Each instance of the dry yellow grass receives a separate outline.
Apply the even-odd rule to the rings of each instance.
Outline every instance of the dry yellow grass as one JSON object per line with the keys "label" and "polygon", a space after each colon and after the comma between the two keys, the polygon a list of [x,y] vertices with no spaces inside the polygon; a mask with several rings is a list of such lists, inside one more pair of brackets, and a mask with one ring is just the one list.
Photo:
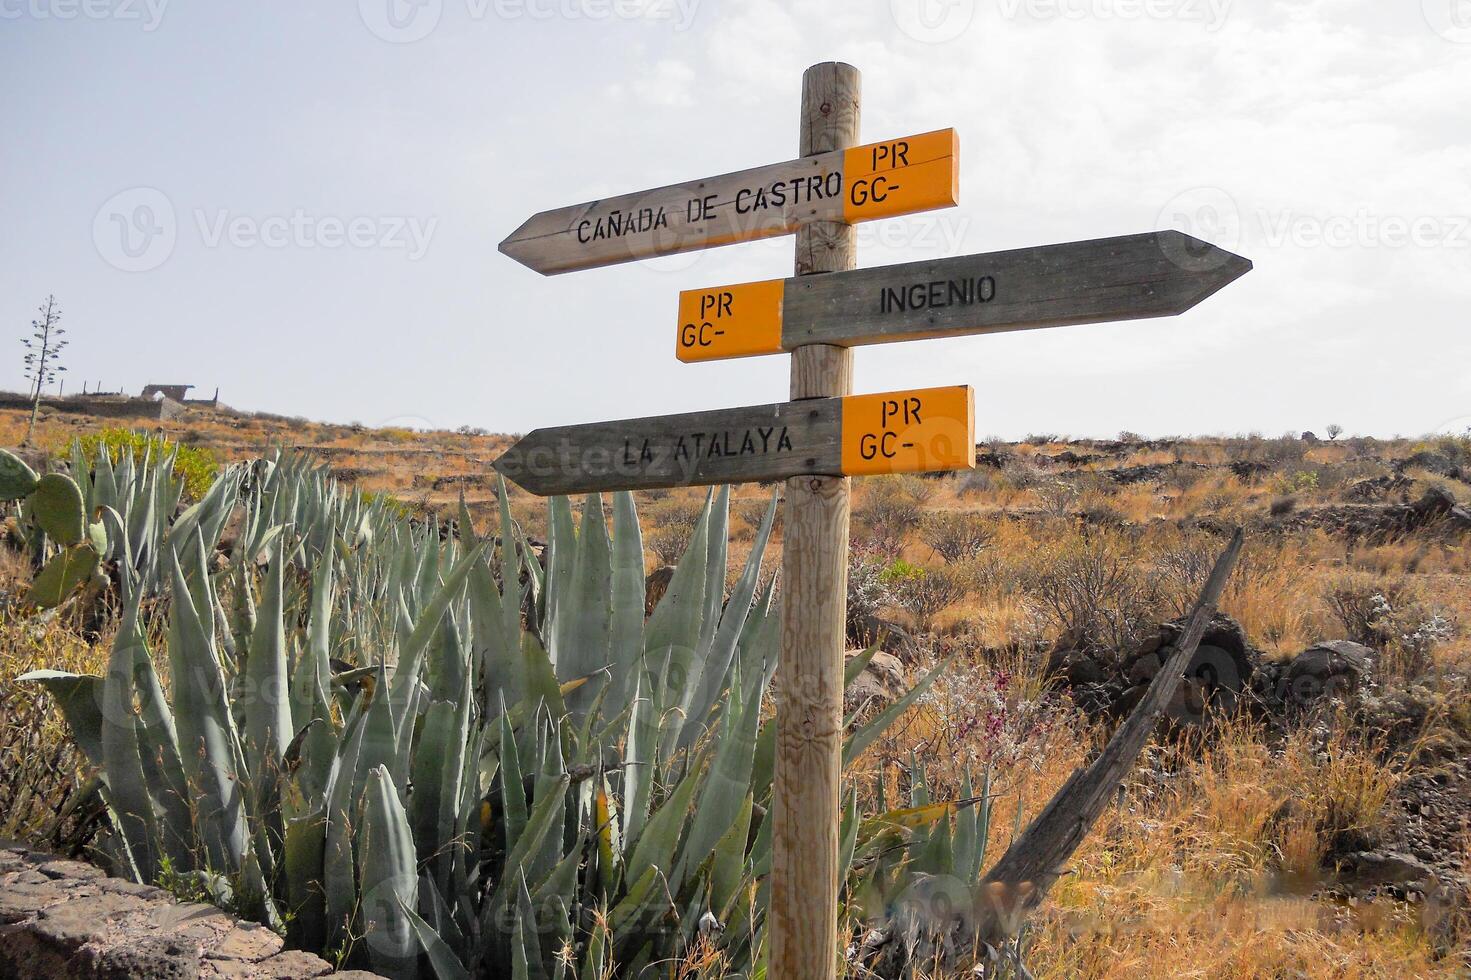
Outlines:
{"label": "dry yellow grass", "polygon": [[[1428,447],[1408,442],[1367,445],[1223,437],[1125,449],[1103,460],[1072,468],[1046,459],[1068,451],[1087,457],[1093,447],[1056,441],[992,447],[1013,457],[1001,467],[941,479],[887,478],[855,481],[854,544],[887,564],[901,558],[928,570],[945,569],[963,582],[963,596],[932,617],[935,632],[920,645],[960,656],[945,682],[858,763],[854,775],[866,808],[880,779],[891,802],[901,797],[897,762],[917,751],[942,796],[957,794],[966,769],[993,768],[998,799],[989,842],[994,860],[1108,733],[1046,692],[1045,648],[1061,634],[1041,583],[1060,563],[1086,555],[1116,562],[1130,590],[1108,598],[1124,627],[1156,623],[1182,614],[1221,543],[1220,528],[1242,521],[1254,529],[1245,555],[1221,605],[1269,657],[1288,658],[1319,640],[1346,635],[1328,595],[1349,574],[1364,587],[1407,595],[1450,626],[1428,661],[1437,672],[1471,667],[1471,558],[1467,540],[1416,535],[1399,541],[1351,543],[1307,523],[1285,526],[1268,512],[1285,495],[1301,510],[1344,505],[1355,480],[1392,475],[1391,461]],[[1273,738],[1245,720],[1223,725],[1192,751],[1158,749],[1088,839],[1033,924],[1028,962],[1037,977],[1345,978],[1464,975],[1467,936],[1445,910],[1379,900],[1349,905],[1312,896],[1326,859],[1344,834],[1375,835],[1394,817],[1393,794],[1420,762],[1339,724]],[[448,516],[463,493],[477,522],[491,520],[495,504],[489,464],[510,437],[450,432],[422,433],[197,413],[177,422],[149,427],[231,462],[282,444],[312,451],[364,488]],[[0,705],[25,701],[4,679],[35,665],[95,667],[98,652],[56,631],[31,635],[14,623],[0,623]],[[689,489],[638,494],[650,569],[678,553],[706,491]],[[940,512],[980,522],[986,541],[976,554],[948,563],[924,531],[924,515]],[[743,563],[771,491],[744,486],[733,493],[731,558]],[[35,444],[56,451],[98,422],[52,414],[42,419]],[[59,736],[54,717],[37,721],[41,708],[9,708],[13,745],[33,725],[44,743]],[[545,505],[513,487],[510,510],[533,537],[545,536]],[[1448,698],[1432,719],[1441,734],[1471,731],[1471,709]],[[44,822],[44,807],[13,806],[0,834],[33,831]],[[5,764],[34,785],[54,787],[76,762],[69,756],[57,770]],[[1444,479],[1411,466],[1393,493],[1411,498]],[[0,412],[0,444],[16,444],[24,427],[24,413]],[[1385,652],[1394,681],[1419,668],[1393,641]],[[1164,467],[1159,477],[1119,484],[1110,473],[1124,467]],[[717,963],[706,949],[687,962],[688,976],[716,976]],[[999,731],[973,725],[980,695],[1001,720]],[[763,566],[768,579],[779,568],[780,523]],[[884,614],[915,626],[916,618],[892,605]],[[0,578],[23,578],[25,570],[0,567]]]}

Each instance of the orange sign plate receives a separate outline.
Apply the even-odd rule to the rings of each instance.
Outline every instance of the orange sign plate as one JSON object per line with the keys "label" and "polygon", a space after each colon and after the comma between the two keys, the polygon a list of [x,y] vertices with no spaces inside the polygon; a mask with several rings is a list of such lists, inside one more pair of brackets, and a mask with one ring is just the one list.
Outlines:
{"label": "orange sign plate", "polygon": [[849,223],[956,206],[959,200],[958,137],[954,129],[945,129],[906,138],[852,148],[845,151],[843,170],[845,186],[844,220]]}
{"label": "orange sign plate", "polygon": [[842,472],[848,476],[974,469],[976,458],[973,389],[967,385],[844,397],[842,401],[841,439],[842,443]]}
{"label": "orange sign plate", "polygon": [[679,328],[676,353],[680,360],[688,362],[780,353],[782,349],[782,329],[785,280],[769,280],[719,288],[682,291],[679,298]]}

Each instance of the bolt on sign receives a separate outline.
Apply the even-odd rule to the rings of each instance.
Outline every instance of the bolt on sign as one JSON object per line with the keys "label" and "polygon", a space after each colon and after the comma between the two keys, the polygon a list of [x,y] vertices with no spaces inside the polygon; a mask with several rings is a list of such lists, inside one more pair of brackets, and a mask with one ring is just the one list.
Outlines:
{"label": "bolt on sign", "polygon": [[974,395],[969,385],[898,392],[806,400],[751,407],[539,429],[527,434],[492,464],[511,481],[538,495],[561,495],[602,491],[774,481],[802,475],[853,476],[971,469],[975,466]]}
{"label": "bolt on sign", "polygon": [[1179,315],[1251,270],[1250,261],[1174,230],[1108,239],[1014,250],[852,271],[684,291],[679,296],[676,353],[680,360],[692,362],[781,353],[809,344],[853,346]]}
{"label": "bolt on sign", "polygon": [[500,244],[500,251],[536,271],[548,275],[793,233],[801,223],[815,221],[859,222],[955,206],[958,202],[958,139],[953,128],[811,156],[720,176],[535,214]]}

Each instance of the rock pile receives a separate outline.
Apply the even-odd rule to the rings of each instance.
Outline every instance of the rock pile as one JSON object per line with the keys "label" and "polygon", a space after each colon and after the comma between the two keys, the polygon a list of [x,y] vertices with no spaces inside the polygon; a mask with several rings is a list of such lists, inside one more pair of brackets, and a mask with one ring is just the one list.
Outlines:
{"label": "rock pile", "polygon": [[[300,980],[332,975],[330,964],[316,956],[298,951],[283,951],[283,939],[263,926],[242,922],[209,905],[177,902],[164,890],[109,877],[96,867],[15,848],[0,848],[0,976],[124,980]],[[375,974],[353,971],[333,974],[337,980],[379,980]]]}
{"label": "rock pile", "polygon": [[[1253,707],[1268,715],[1289,715],[1335,699],[1348,701],[1359,694],[1373,673],[1375,653],[1372,649],[1343,639],[1318,643],[1287,661],[1269,662],[1250,643],[1242,627],[1227,615],[1217,614],[1210,624],[1186,672],[1186,679],[1166,713],[1174,725],[1199,725],[1208,712],[1232,711],[1245,697]],[[1052,653],[1049,671],[1069,688],[1076,703],[1091,714],[1123,717],[1137,704],[1183,631],[1183,620],[1160,626],[1143,644],[1117,662],[1106,661],[1084,651],[1065,649]]]}

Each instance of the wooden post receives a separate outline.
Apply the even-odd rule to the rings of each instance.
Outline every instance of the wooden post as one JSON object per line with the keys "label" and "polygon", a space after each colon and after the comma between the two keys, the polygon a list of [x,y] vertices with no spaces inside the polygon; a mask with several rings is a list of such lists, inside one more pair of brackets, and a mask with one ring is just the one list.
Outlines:
{"label": "wooden post", "polygon": [[[774,779],[772,880],[767,924],[770,941],[768,976],[782,980],[834,980],[837,967],[837,920],[843,677],[850,508],[850,479],[804,475],[787,481],[783,552],[782,651],[778,674],[777,743]],[[825,63],[808,68],[803,77],[800,153],[805,156],[859,145],[860,73],[849,64]],[[797,348],[791,355],[791,400],[845,396],[852,392],[852,351],[822,344]],[[796,276],[851,270],[856,266],[854,229],[838,221],[805,222],[796,233]]]}

